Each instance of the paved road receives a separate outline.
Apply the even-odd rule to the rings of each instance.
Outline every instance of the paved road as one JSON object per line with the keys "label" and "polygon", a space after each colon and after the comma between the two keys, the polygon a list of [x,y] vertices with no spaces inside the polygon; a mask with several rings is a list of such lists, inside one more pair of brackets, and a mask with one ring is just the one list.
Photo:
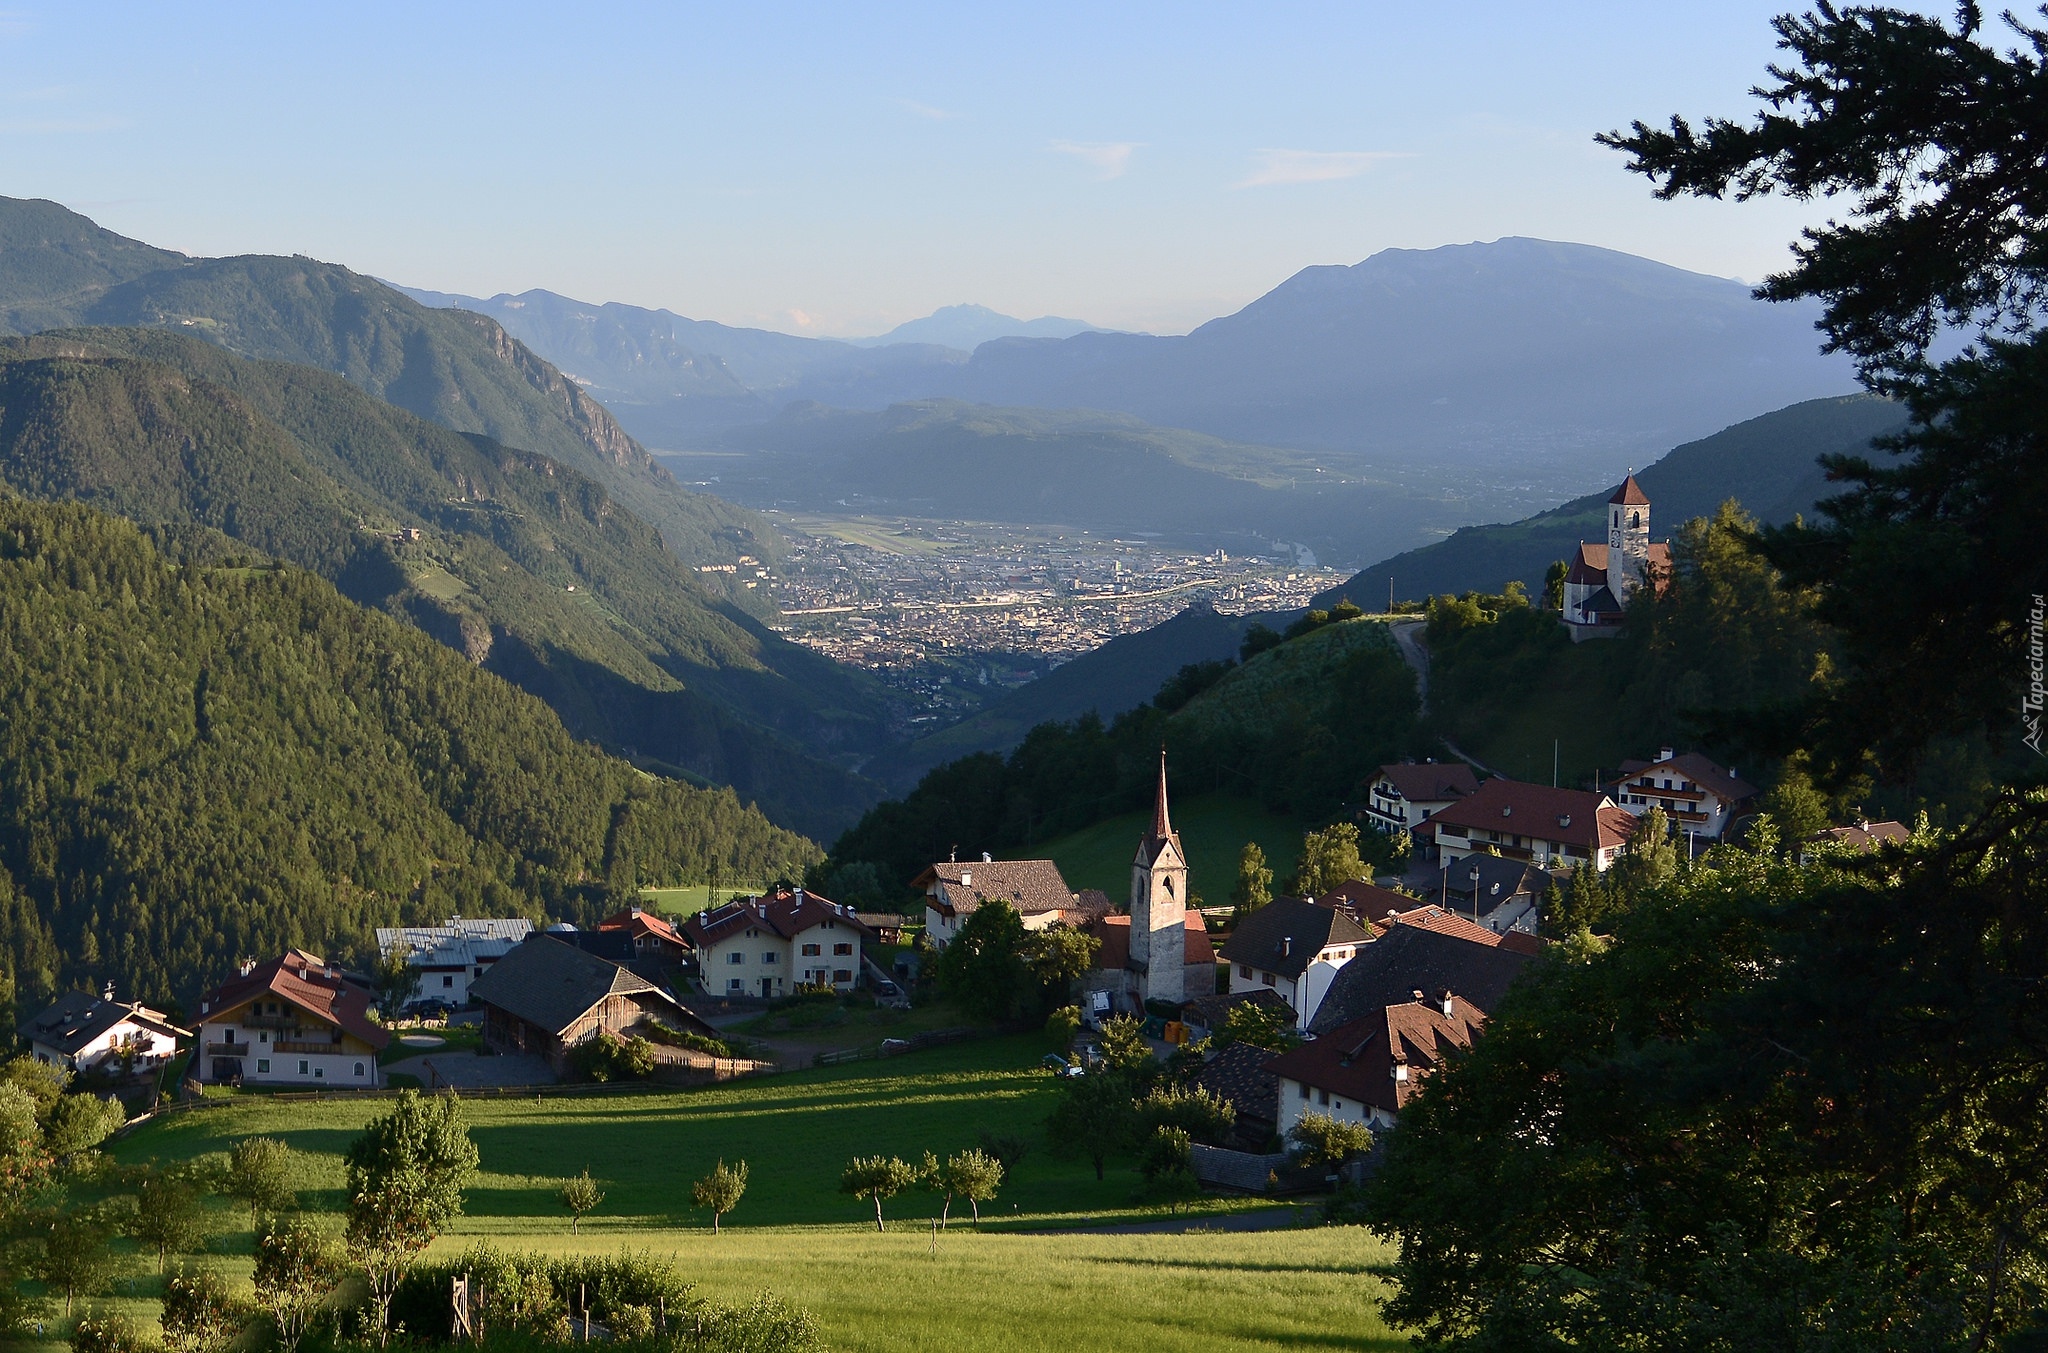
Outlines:
{"label": "paved road", "polygon": [[399,1072],[417,1077],[423,1085],[431,1088],[450,1085],[468,1087],[550,1085],[559,1080],[542,1057],[525,1054],[504,1054],[485,1056],[466,1051],[428,1051],[422,1055],[388,1063],[383,1068],[388,1072]]}

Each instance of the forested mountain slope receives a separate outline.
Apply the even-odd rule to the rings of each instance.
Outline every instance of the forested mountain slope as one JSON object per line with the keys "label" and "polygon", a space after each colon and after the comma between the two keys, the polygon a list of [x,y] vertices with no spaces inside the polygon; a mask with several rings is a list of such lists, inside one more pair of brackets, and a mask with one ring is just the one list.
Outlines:
{"label": "forested mountain slope", "polygon": [[66,987],[116,982],[125,996],[187,1002],[241,956],[274,953],[287,944],[360,951],[376,925],[468,914],[564,915],[586,920],[636,881],[703,878],[714,861],[723,877],[766,877],[806,863],[816,848],[741,805],[732,793],[655,779],[572,738],[545,706],[406,626],[352,603],[311,573],[270,563],[207,528],[176,528],[157,546],[134,524],[80,505],[0,500],[0,955],[19,1005]]}
{"label": "forested mountain slope", "polygon": [[902,882],[949,851],[1027,854],[1046,841],[1151,803],[1164,747],[1176,795],[1219,793],[1255,799],[1266,809],[1306,821],[1329,821],[1381,763],[1425,749],[1416,681],[1381,620],[1353,618],[1305,617],[1239,665],[1220,661],[1187,670],[1164,685],[1153,699],[1107,722],[1093,714],[1036,725],[1006,757],[983,751],[936,767],[902,798],[879,804],[837,840],[818,878],[829,894],[900,900]]}
{"label": "forested mountain slope", "polygon": [[543,456],[448,431],[371,397],[339,377],[296,365],[247,361],[192,338],[156,330],[65,331],[0,343],[0,480],[38,498],[79,498],[144,522],[210,525],[257,549],[320,572],[357,599],[404,617],[549,702],[579,736],[736,787],[786,824],[829,832],[873,797],[864,784],[818,755],[862,756],[883,740],[878,703],[865,679],[782,639],[705,591],[644,522],[618,507],[599,485]]}
{"label": "forested mountain slope", "polygon": [[80,324],[163,326],[206,339],[241,355],[304,364],[336,373],[372,394],[453,430],[483,434],[512,447],[540,452],[598,481],[620,502],[658,528],[672,547],[694,563],[776,551],[773,529],[744,509],[683,489],[595,400],[487,317],[461,311],[430,309],[376,280],[310,258],[257,255],[195,260],[128,240],[52,203],[0,198],[0,324],[16,334]]}
{"label": "forested mountain slope", "polygon": [[[1689,519],[1712,515],[1720,503],[1732,498],[1762,522],[1777,524],[1812,510],[1814,502],[1832,492],[1817,461],[1824,453],[1869,454],[1872,438],[1895,432],[1906,423],[1902,407],[1873,395],[1854,395],[1803,402],[1735,425],[1705,438],[1678,447],[1635,474],[1651,499],[1653,532],[1661,539]],[[1386,598],[1390,578],[1397,596],[1410,599],[1469,591],[1498,592],[1509,580],[1519,580],[1536,593],[1550,562],[1569,559],[1581,541],[1605,542],[1605,502],[1610,490],[1602,490],[1515,523],[1465,527],[1443,541],[1399,554],[1367,568],[1316,600],[1325,606],[1344,596],[1369,606]]]}

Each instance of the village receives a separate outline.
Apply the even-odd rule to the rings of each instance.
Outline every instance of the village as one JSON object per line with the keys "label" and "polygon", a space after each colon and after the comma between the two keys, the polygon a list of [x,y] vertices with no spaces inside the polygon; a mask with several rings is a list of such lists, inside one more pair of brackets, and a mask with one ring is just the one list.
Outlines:
{"label": "village", "polygon": [[[1409,1102],[1444,1061],[1473,1046],[1503,995],[1564,931],[1563,901],[1648,850],[1688,860],[1745,835],[1759,808],[1759,787],[1699,752],[1663,746],[1621,765],[1594,789],[1522,782],[1455,759],[1382,764],[1348,817],[1317,835],[1347,843],[1334,873],[1296,895],[1256,893],[1206,908],[1193,895],[1188,844],[1174,826],[1164,751],[1148,826],[1133,847],[1127,897],[1071,885],[1053,858],[948,858],[899,883],[897,908],[858,910],[787,879],[751,889],[653,890],[589,928],[509,916],[377,928],[375,964],[352,967],[300,949],[244,959],[182,1019],[107,991],[68,993],[18,1030],[34,1061],[149,1108],[237,1092],[386,1093],[400,1087],[468,1092],[616,1083],[702,1086],[1031,1028],[1021,1005],[996,1013],[939,979],[956,945],[982,959],[998,943],[1035,963],[1065,953],[1042,977],[1047,1070],[1063,1082],[1098,1075],[1110,1044],[1145,1060],[1144,1083],[1161,1064],[1222,1123],[1182,1152],[1189,1185],[1222,1193],[1312,1192],[1364,1174]],[[1649,499],[1632,475],[1611,496],[1606,545],[1582,545],[1566,579],[1559,622],[1579,641],[1612,637],[1631,602],[1653,593],[1668,575],[1668,544],[1650,541]],[[1908,839],[1902,823],[1857,820],[1801,843],[1801,860]],[[1208,840],[1198,847],[1224,855],[1240,843]],[[1360,831],[1387,845],[1360,852]]]}

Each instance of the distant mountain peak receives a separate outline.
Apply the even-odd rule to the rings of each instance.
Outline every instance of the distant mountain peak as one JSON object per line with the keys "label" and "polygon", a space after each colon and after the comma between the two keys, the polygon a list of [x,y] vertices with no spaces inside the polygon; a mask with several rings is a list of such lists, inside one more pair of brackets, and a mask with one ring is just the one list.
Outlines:
{"label": "distant mountain peak", "polygon": [[1018,337],[1060,339],[1100,329],[1084,321],[1050,316],[1024,321],[978,304],[964,303],[939,308],[928,316],[905,323],[880,336],[845,340],[860,346],[882,346],[905,343],[933,344],[968,351],[993,339]]}

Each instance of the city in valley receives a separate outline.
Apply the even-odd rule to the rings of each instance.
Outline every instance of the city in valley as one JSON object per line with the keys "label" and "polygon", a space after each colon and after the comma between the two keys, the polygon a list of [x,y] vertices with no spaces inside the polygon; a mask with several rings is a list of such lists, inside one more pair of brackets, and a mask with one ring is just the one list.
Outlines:
{"label": "city in valley", "polygon": [[888,685],[927,704],[916,723],[940,711],[977,706],[979,694],[1022,684],[1116,636],[1148,629],[1193,604],[1207,603],[1226,615],[1295,610],[1348,575],[1317,563],[1312,551],[1277,541],[1264,554],[1240,555],[1221,548],[1195,554],[1160,540],[1122,539],[1069,528],[868,516],[767,513],[789,545],[780,566],[742,565],[773,593],[787,638],[841,661],[871,670]]}

